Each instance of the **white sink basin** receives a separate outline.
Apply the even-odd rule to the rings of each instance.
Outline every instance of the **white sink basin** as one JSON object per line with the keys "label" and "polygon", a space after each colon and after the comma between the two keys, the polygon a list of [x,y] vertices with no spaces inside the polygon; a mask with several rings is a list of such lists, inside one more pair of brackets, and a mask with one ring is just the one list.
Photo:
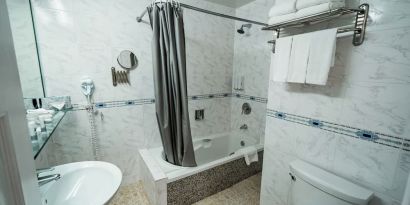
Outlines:
{"label": "white sink basin", "polygon": [[59,174],[62,176],[59,180],[51,182],[40,187],[43,197],[43,203],[49,205],[104,205],[112,198],[120,186],[122,178],[122,174],[119,168],[112,164],[104,162],[88,161],[90,162],[84,162],[72,163],[58,166],[52,171],[41,174],[41,176],[53,174]]}

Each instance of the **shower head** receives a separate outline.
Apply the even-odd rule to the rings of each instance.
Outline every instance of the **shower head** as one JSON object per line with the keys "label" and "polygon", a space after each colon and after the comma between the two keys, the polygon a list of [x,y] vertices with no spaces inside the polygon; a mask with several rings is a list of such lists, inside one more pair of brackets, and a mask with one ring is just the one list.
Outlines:
{"label": "shower head", "polygon": [[236,31],[240,34],[245,34],[246,32],[245,28],[246,29],[249,30],[252,26],[252,24],[243,24],[240,29],[239,29]]}

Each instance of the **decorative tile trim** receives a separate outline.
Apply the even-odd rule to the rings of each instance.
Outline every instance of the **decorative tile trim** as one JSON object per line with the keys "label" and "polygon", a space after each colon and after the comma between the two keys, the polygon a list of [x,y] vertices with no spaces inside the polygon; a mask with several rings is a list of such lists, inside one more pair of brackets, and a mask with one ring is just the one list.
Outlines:
{"label": "decorative tile trim", "polygon": [[[188,96],[189,100],[201,100],[212,99],[221,98],[234,97],[253,101],[261,103],[267,103],[267,99],[265,98],[258,97],[240,94],[230,93],[217,93],[215,94],[210,94],[198,95]],[[118,101],[113,101],[97,102],[93,104],[96,108],[103,109],[105,108],[122,107],[140,105],[149,104],[153,104],[155,103],[155,99],[149,98],[147,99],[126,100]],[[84,110],[88,107],[87,106],[82,104],[72,104],[72,109],[69,110],[73,111],[80,110]]]}
{"label": "decorative tile trim", "polygon": [[268,109],[267,112],[267,116],[282,120],[307,126],[313,127],[335,133],[340,134],[358,139],[367,141],[403,150],[410,151],[410,140],[374,131],[371,131],[350,126],[325,121],[306,117],[298,115],[282,112],[274,110]]}
{"label": "decorative tile trim", "polygon": [[97,108],[105,108],[122,107],[138,105],[151,104],[155,103],[155,99],[139,99],[137,100],[132,100],[118,101],[114,101],[102,102],[94,103],[94,106]]}
{"label": "decorative tile trim", "polygon": [[404,139],[403,146],[403,150],[408,151],[410,152],[410,140],[408,139]]}
{"label": "decorative tile trim", "polygon": [[232,93],[232,94],[234,97],[244,99],[253,101],[257,102],[264,103],[266,104],[267,102],[267,98],[258,97],[254,96],[252,96],[236,93]]}
{"label": "decorative tile trim", "polygon": [[189,100],[202,100],[207,99],[222,98],[231,97],[232,95],[232,93],[219,93],[217,94],[213,94],[197,95],[189,96]]}

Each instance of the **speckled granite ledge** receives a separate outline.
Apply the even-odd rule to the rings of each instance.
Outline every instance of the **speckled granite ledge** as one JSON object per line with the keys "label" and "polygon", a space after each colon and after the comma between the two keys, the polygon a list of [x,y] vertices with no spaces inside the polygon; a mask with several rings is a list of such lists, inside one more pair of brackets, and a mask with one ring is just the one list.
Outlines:
{"label": "speckled granite ledge", "polygon": [[172,182],[167,184],[167,203],[173,205],[183,205],[192,204],[232,186],[237,183],[262,171],[263,151],[258,153],[259,157],[259,161],[248,166],[247,166],[243,157],[239,159],[210,169],[188,177]]}

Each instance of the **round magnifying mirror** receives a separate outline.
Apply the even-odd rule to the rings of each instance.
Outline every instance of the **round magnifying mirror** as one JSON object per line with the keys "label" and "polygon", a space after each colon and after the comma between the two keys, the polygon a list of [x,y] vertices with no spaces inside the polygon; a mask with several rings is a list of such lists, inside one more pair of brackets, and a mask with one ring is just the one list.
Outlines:
{"label": "round magnifying mirror", "polygon": [[121,51],[121,52],[117,59],[119,65],[123,68],[128,70],[135,69],[138,65],[138,60],[135,54],[132,52],[128,50],[123,50],[125,51]]}

